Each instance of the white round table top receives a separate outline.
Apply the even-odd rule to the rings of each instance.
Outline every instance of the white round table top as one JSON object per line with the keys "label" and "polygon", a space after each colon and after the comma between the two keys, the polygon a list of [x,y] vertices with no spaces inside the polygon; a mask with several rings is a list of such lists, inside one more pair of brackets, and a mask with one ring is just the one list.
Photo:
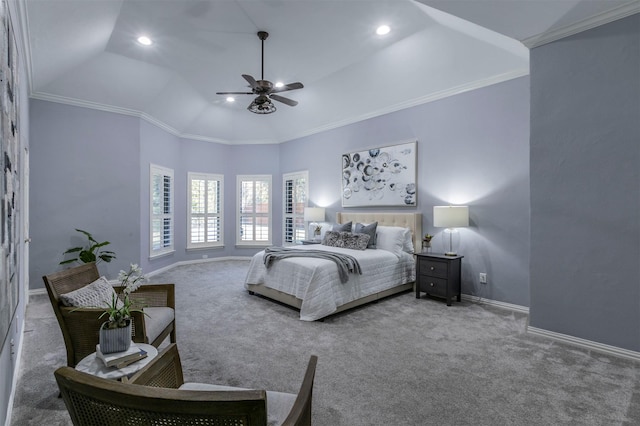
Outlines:
{"label": "white round table top", "polygon": [[107,367],[101,360],[97,358],[95,352],[85,357],[76,365],[75,369],[87,373],[100,377],[110,379],[120,379],[125,376],[130,376],[141,369],[159,354],[158,353],[157,349],[152,345],[141,343],[135,343],[139,348],[147,352],[147,357],[119,369],[115,367]]}

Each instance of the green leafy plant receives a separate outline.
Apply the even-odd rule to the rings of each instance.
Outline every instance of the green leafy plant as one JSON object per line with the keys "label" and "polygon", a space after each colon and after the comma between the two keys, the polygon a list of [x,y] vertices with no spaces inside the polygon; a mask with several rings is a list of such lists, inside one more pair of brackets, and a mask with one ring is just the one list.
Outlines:
{"label": "green leafy plant", "polygon": [[108,303],[104,313],[101,314],[99,318],[108,315],[109,319],[105,328],[117,328],[126,327],[128,318],[129,320],[132,312],[143,312],[141,309],[131,309],[132,302],[129,297],[130,294],[140,287],[140,285],[147,279],[142,273],[142,269],[136,264],[130,264],[129,271],[119,270],[118,280],[121,282],[122,288],[120,295],[113,294],[112,301]]}
{"label": "green leafy plant", "polygon": [[74,254],[76,257],[70,259],[64,260],[59,263],[61,265],[75,262],[84,263],[96,262],[103,261],[108,263],[117,257],[113,251],[110,251],[101,249],[111,243],[108,241],[99,242],[95,240],[91,233],[80,229],[75,230],[85,235],[88,240],[88,244],[85,246],[71,248],[64,252],[63,255]]}

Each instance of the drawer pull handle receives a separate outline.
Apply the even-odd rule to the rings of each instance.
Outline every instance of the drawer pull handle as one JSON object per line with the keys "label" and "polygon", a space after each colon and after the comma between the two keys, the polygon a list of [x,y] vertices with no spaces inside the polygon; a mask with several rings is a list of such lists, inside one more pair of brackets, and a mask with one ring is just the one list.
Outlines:
{"label": "drawer pull handle", "polygon": [[434,287],[435,285],[432,281],[430,284],[431,287]]}
{"label": "drawer pull handle", "polygon": [[431,271],[435,270],[435,268],[436,267],[432,266],[430,268]]}

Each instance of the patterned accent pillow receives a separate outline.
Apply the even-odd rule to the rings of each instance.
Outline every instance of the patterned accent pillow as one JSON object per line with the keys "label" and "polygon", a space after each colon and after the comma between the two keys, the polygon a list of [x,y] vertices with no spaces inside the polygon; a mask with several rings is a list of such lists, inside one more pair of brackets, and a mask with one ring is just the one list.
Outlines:
{"label": "patterned accent pillow", "polygon": [[[102,308],[106,308],[107,304],[111,303],[114,295],[117,295],[113,287],[104,276],[103,276],[95,281],[79,289],[60,295],[60,299],[65,306],[77,307],[81,307],[85,308],[89,307]],[[122,302],[118,300],[117,304],[120,308],[122,306]]]}
{"label": "patterned accent pillow", "polygon": [[327,231],[322,242],[323,245],[331,246],[333,247],[337,247],[337,242],[340,238],[340,232],[334,231]]}
{"label": "patterned accent pillow", "polygon": [[365,250],[369,241],[369,235],[365,234],[355,234],[348,232],[327,231],[323,244],[328,246],[359,250]]}

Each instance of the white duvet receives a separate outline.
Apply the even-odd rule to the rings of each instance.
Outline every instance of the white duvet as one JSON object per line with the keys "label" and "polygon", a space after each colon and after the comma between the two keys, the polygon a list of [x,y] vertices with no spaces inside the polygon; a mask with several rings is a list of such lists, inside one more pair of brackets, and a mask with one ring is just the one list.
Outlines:
{"label": "white duvet", "polygon": [[349,281],[343,285],[340,281],[337,267],[333,261],[315,258],[288,258],[275,261],[268,270],[265,266],[263,260],[264,251],[257,253],[251,260],[244,287],[250,284],[262,285],[294,296],[302,301],[300,320],[312,321],[322,318],[336,311],[339,306],[372,294],[415,280],[415,264],[412,254],[402,253],[400,257],[388,251],[380,249],[355,250],[321,245],[303,245],[294,247],[301,250],[321,250],[347,254],[356,258],[360,264],[363,275],[349,274]]}

